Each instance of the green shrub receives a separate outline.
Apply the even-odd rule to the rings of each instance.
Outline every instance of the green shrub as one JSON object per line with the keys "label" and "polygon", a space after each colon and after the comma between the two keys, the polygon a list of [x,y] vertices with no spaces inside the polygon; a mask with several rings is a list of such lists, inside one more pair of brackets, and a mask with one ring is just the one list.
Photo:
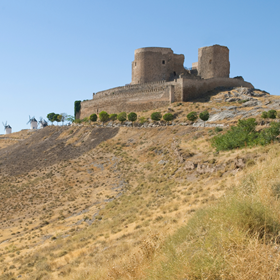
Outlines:
{"label": "green shrub", "polygon": [[91,114],[89,118],[91,120],[89,121],[96,122],[97,118],[97,116],[94,112],[94,114]]}
{"label": "green shrub", "polygon": [[268,112],[267,111],[263,111],[261,115],[261,117],[265,119],[268,118]]}
{"label": "green shrub", "polygon": [[268,113],[268,118],[275,119],[277,117],[277,113],[276,110],[269,110]]}
{"label": "green shrub", "polygon": [[215,127],[215,132],[218,133],[224,130],[222,129],[224,128],[219,127]]}
{"label": "green shrub", "polygon": [[127,115],[129,116],[127,116],[129,121],[133,122],[137,120],[137,114],[133,112],[132,112]]}
{"label": "green shrub", "polygon": [[140,117],[139,120],[140,124],[143,124],[148,120],[144,117]]}
{"label": "green shrub", "polygon": [[258,133],[256,130],[256,126],[257,124],[254,118],[252,118],[245,120],[239,120],[236,127],[232,126],[230,130],[226,133],[222,135],[218,135],[212,138],[212,146],[218,150],[228,150],[236,148],[241,148],[247,146],[262,145],[266,145],[276,140],[277,137],[280,133],[280,123],[276,123],[272,122],[269,128],[264,129]]}
{"label": "green shrub", "polygon": [[160,121],[162,117],[162,114],[159,112],[153,112],[151,115],[151,119],[154,121]]}
{"label": "green shrub", "polygon": [[167,122],[172,121],[174,119],[174,115],[170,113],[165,113],[167,114],[163,115],[163,119]]}
{"label": "green shrub", "polygon": [[110,114],[109,116],[110,120],[115,121],[117,118],[117,114]]}
{"label": "green shrub", "polygon": [[122,124],[125,120],[126,122],[126,116],[127,118],[126,112],[122,112],[117,115],[117,118]]}
{"label": "green shrub", "polygon": [[271,122],[270,125],[270,127],[262,130],[259,134],[258,140],[258,144],[262,145],[266,145],[271,143],[275,141],[280,133],[280,123]]}
{"label": "green shrub", "polygon": [[104,122],[108,121],[109,117],[109,114],[107,112],[103,111],[99,113],[99,117],[100,121],[104,124]]}
{"label": "green shrub", "polygon": [[82,122],[88,122],[89,121],[89,117],[86,117],[82,119]]}
{"label": "green shrub", "polygon": [[193,111],[191,112],[187,115],[187,118],[188,120],[193,122],[197,120],[198,117],[196,112]]}
{"label": "green shrub", "polygon": [[241,104],[245,103],[250,100],[247,100],[249,99],[245,100],[238,100],[238,103]]}
{"label": "green shrub", "polygon": [[75,119],[74,123],[78,123],[78,124],[82,123],[82,120],[78,119]]}

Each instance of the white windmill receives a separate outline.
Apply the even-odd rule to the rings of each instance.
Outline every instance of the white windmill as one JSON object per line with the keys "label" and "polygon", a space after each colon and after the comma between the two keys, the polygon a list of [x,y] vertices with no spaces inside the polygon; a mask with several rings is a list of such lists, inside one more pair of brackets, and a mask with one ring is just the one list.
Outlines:
{"label": "white windmill", "polygon": [[12,127],[6,123],[8,122],[6,121],[5,125],[2,121],[3,127],[4,125],[5,134],[11,134],[12,132]]}
{"label": "white windmill", "polygon": [[41,129],[47,126],[48,126],[48,124],[46,120],[41,117],[40,118],[39,124]]}
{"label": "white windmill", "polygon": [[37,129],[38,123],[35,117],[30,118],[30,115],[29,117],[29,121],[28,120],[27,124],[30,123],[31,126],[30,129],[33,130]]}

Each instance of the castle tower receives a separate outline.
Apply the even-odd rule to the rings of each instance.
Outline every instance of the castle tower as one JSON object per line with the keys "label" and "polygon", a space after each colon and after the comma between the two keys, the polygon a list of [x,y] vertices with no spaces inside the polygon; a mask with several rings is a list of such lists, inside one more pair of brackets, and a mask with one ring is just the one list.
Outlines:
{"label": "castle tower", "polygon": [[224,77],[229,77],[230,68],[229,55],[229,50],[227,47],[218,45],[214,45],[212,46],[199,48],[198,53],[198,74],[201,78],[206,79]]}
{"label": "castle tower", "polygon": [[132,63],[132,80],[131,84],[138,84],[165,80],[167,81],[171,79],[184,72],[184,65],[183,67],[184,59],[184,55],[180,55],[174,54],[171,48],[148,47],[144,48],[136,49],[134,55],[134,60]]}

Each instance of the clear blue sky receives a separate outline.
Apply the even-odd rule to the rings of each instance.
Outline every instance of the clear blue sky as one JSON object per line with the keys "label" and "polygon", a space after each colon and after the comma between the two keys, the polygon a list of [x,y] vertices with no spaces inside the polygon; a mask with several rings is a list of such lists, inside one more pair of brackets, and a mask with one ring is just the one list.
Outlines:
{"label": "clear blue sky", "polygon": [[162,47],[171,47],[175,53],[185,54],[185,66],[190,67],[192,62],[197,62],[198,48],[215,44],[225,45],[230,49],[231,77],[240,75],[256,87],[267,91],[275,95],[279,95],[280,35],[280,1],[274,0],[239,0],[231,1],[227,0],[215,1],[203,0],[199,1],[179,0],[175,1],[155,0],[134,1],[130,0],[44,0],[0,0],[0,94],[1,98],[0,121],[8,121],[14,132],[27,128],[28,116],[45,117],[50,112],[73,114],[73,104],[75,100],[90,99],[94,92],[130,83],[131,79],[131,63],[134,58],[134,50],[141,47],[157,46]]}

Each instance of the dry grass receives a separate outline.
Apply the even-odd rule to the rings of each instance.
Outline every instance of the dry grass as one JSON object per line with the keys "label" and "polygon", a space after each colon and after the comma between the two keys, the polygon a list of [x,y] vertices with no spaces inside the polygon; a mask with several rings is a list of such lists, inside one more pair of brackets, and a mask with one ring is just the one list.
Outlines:
{"label": "dry grass", "polygon": [[[187,251],[189,244],[185,240],[173,244],[179,231],[200,213],[199,209],[212,205],[217,205],[217,201],[234,186],[240,194],[249,198],[251,194],[267,199],[266,205],[276,207],[278,203],[269,192],[260,187],[250,193],[242,193],[256,181],[261,185],[274,180],[274,186],[278,180],[276,159],[279,152],[277,145],[229,152],[213,153],[208,140],[212,137],[209,133],[209,129],[184,127],[173,127],[147,129],[121,128],[116,136],[74,159],[61,161],[50,166],[46,166],[32,172],[15,176],[0,176],[1,195],[0,214],[0,267],[1,279],[11,279],[21,275],[25,279],[178,279],[192,275],[186,267],[187,262],[179,252]],[[254,248],[259,251],[260,258],[265,255],[260,250],[274,250],[267,238],[266,244],[254,236],[250,240],[242,235],[243,241],[230,246],[231,251],[224,252],[230,266],[242,267],[241,263],[248,249],[253,257]],[[193,170],[186,170],[172,147],[175,138],[177,142],[177,147],[181,154],[191,161],[221,166],[217,172],[212,174],[200,174]],[[69,128],[60,135],[60,139],[79,145],[88,138],[90,127],[83,130]],[[237,171],[232,163],[236,157],[254,160],[254,164]],[[245,174],[255,170],[256,174],[239,184]],[[207,252],[213,254],[214,259],[218,256],[216,251]],[[237,274],[231,279],[239,279]],[[276,187],[267,189],[276,191]],[[273,169],[270,164],[276,164]],[[248,256],[248,262],[252,262]]]}

